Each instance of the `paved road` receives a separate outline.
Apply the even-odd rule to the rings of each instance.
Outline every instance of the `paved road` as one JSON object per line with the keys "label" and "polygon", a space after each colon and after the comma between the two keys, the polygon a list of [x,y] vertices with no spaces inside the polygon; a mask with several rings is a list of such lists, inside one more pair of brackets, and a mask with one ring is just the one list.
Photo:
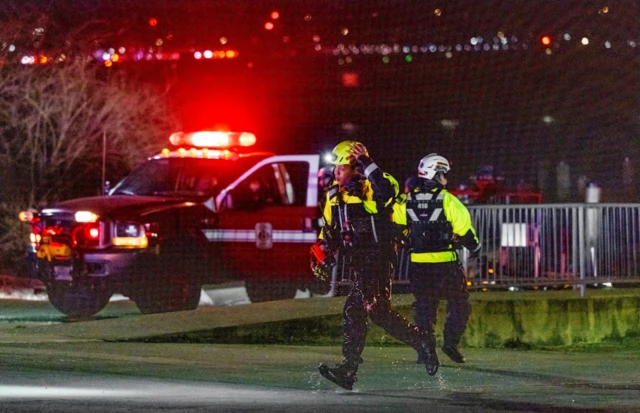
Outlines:
{"label": "paved road", "polygon": [[[426,375],[422,366],[416,365],[414,351],[403,346],[367,347],[354,392],[343,391],[317,374],[318,362],[334,362],[340,359],[340,348],[336,346],[226,345],[215,344],[122,342],[122,338],[141,340],[145,334],[158,336],[177,329],[198,329],[222,324],[265,322],[276,311],[308,317],[340,312],[339,301],[293,300],[284,302],[234,306],[206,307],[198,311],[141,316],[133,304],[126,300],[113,301],[95,321],[62,323],[63,319],[46,301],[18,301],[2,300],[0,314],[6,321],[0,328],[0,412],[166,412],[245,411],[306,413],[339,411],[360,412],[536,412],[540,413],[563,412],[640,412],[640,345],[631,341],[572,350],[528,351],[501,349],[464,349],[470,363],[460,366],[443,359],[443,365],[435,379]],[[231,298],[218,297],[223,305],[227,299],[238,301],[238,291],[231,291]]]}
{"label": "paved road", "polygon": [[341,390],[320,377],[316,369],[319,361],[331,362],[339,359],[339,348],[318,346],[268,346],[149,343],[113,343],[98,341],[52,342],[0,344],[0,411],[31,412],[230,411],[291,412],[299,413],[339,411],[362,412],[553,412],[640,412],[640,364],[636,350],[574,352],[467,349],[468,364],[459,367],[444,359],[442,368],[435,379],[426,375],[422,366],[416,365],[413,351],[403,346],[366,348],[358,381],[353,392]]}

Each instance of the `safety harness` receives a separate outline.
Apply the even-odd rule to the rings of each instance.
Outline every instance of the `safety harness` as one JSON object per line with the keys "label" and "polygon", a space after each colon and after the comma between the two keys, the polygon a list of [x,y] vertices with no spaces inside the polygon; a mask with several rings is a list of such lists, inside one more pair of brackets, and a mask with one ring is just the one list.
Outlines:
{"label": "safety harness", "polygon": [[447,219],[444,212],[444,193],[442,187],[437,187],[429,192],[410,192],[407,196],[406,206],[407,220],[410,230],[410,244],[412,252],[418,253],[433,252],[454,251],[452,243],[453,231],[451,223]]}

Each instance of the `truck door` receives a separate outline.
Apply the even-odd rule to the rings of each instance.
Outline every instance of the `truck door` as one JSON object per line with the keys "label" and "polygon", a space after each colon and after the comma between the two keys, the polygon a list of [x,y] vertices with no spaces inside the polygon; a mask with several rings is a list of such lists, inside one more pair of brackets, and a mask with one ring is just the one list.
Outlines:
{"label": "truck door", "polygon": [[273,156],[260,162],[227,187],[216,199],[219,212],[219,224],[216,230],[208,230],[205,234],[210,241],[219,243],[226,272],[235,274],[245,280],[284,281],[301,284],[312,277],[309,267],[309,247],[317,239],[318,197],[317,174],[319,163],[319,155]]}

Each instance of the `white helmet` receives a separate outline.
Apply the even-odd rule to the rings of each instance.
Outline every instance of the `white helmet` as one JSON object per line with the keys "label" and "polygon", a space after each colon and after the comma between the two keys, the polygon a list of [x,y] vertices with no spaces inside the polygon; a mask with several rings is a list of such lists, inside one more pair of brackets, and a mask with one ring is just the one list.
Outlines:
{"label": "white helmet", "polygon": [[437,173],[447,173],[450,169],[450,165],[449,161],[445,158],[435,153],[432,153],[422,158],[419,164],[418,169],[418,177],[425,179],[434,179]]}

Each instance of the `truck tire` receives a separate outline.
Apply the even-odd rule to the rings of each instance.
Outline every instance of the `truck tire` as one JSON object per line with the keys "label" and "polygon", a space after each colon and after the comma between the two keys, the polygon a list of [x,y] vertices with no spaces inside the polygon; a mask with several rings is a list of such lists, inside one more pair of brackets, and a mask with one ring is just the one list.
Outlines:
{"label": "truck tire", "polygon": [[294,284],[288,281],[266,280],[246,280],[245,285],[246,291],[249,298],[252,303],[289,299],[293,299],[295,296],[297,288]]}
{"label": "truck tire", "polygon": [[199,303],[201,292],[201,286],[182,274],[177,274],[169,280],[164,282],[155,289],[149,289],[141,296],[136,299],[136,304],[142,314],[150,314],[166,312],[193,310],[197,308]]}
{"label": "truck tire", "polygon": [[57,281],[53,281],[47,284],[46,288],[50,303],[59,311],[71,318],[87,318],[92,316],[99,312],[107,305],[112,294],[108,287],[104,283],[88,281],[79,282]]}
{"label": "truck tire", "polygon": [[161,255],[152,257],[143,261],[139,270],[139,280],[134,297],[134,300],[140,311],[144,314],[192,310],[197,308],[200,300],[202,284],[206,263],[202,249],[196,243],[186,240],[176,240],[161,246]]}

